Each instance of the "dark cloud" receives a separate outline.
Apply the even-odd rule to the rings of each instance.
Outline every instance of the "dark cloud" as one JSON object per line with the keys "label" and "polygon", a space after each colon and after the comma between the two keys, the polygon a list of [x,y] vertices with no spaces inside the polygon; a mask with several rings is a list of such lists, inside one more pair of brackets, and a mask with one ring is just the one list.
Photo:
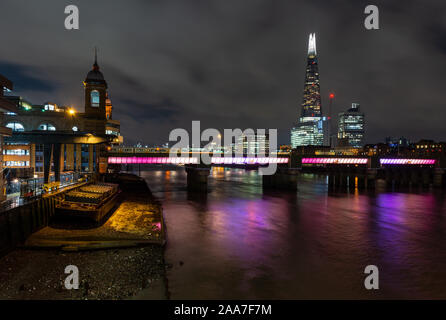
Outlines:
{"label": "dark cloud", "polygon": [[0,26],[2,41],[0,72],[14,80],[19,94],[38,104],[48,100],[82,109],[83,90],[81,83],[92,64],[94,47],[98,45],[100,66],[108,82],[115,109],[114,115],[121,120],[123,134],[128,142],[142,141],[149,144],[166,142],[171,129],[180,127],[189,129],[193,120],[202,120],[202,128],[278,128],[281,143],[288,143],[290,127],[299,115],[302,96],[308,34],[316,31],[324,109],[329,91],[337,93],[334,113],[347,109],[352,102],[359,102],[366,113],[368,142],[381,141],[386,136],[406,136],[412,139],[427,138],[444,140],[444,75],[446,71],[446,4],[439,1],[374,1],[380,10],[380,31],[364,30],[364,8],[370,2],[350,0],[324,1],[265,0],[129,1],[69,1],[79,6],[81,18],[80,31],[66,31],[63,26],[65,3],[58,1],[3,0],[0,4]]}
{"label": "dark cloud", "polygon": [[6,74],[11,75],[9,79],[14,82],[14,90],[19,91],[51,91],[57,89],[57,83],[48,82],[44,79],[40,79],[36,76],[40,73],[39,72],[38,68],[31,67],[8,62],[0,61],[0,69],[2,74]]}
{"label": "dark cloud", "polygon": [[[140,102],[135,100],[127,99],[122,100],[118,99],[117,101],[119,105],[127,105],[132,106],[132,115],[137,119],[142,117],[143,118],[148,114],[152,115],[152,120],[167,122],[172,121],[179,112],[183,112],[182,108],[176,104],[168,98],[166,98],[158,103],[154,103]],[[119,119],[119,115],[123,115],[125,113],[117,108],[116,111],[117,119]]]}

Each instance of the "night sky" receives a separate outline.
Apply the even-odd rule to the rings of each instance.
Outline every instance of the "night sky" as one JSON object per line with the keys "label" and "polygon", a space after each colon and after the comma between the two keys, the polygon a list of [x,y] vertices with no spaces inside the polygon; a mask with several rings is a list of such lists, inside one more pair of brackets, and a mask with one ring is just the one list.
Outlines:
{"label": "night sky", "polygon": [[[316,32],[322,95],[322,108],[326,110],[330,90],[336,93],[334,114],[347,109],[352,102],[359,102],[366,115],[366,143],[383,141],[386,136],[404,136],[416,141],[423,138],[445,141],[446,51],[446,1],[353,1],[210,0],[96,1],[1,0],[0,5],[0,27],[1,33],[0,72],[14,82],[15,92],[36,105],[49,101],[83,110],[83,80],[93,64],[95,45],[99,51],[99,64],[108,84],[114,108],[114,119],[121,120],[121,130],[127,145],[140,141],[144,144],[160,144],[168,141],[169,132],[175,128],[191,129],[191,120],[200,120],[203,128],[279,128],[279,143],[289,143],[289,130],[300,114],[309,33]],[[380,10],[380,30],[369,31],[364,28],[364,9],[367,4],[376,4]],[[70,4],[78,5],[80,12],[80,30],[68,31],[64,28],[64,7]]]}

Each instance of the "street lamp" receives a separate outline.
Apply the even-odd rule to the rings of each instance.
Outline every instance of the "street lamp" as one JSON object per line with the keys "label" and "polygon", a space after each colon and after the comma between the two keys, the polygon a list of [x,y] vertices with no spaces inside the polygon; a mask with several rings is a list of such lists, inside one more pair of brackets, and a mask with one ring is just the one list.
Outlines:
{"label": "street lamp", "polygon": [[[72,122],[74,125],[73,121],[74,123],[74,117],[76,113],[76,110],[74,108],[70,108],[68,111],[68,112],[71,116]],[[77,127],[73,127],[72,130],[73,135],[75,130],[76,131],[78,131],[73,129],[76,128],[77,130]]]}

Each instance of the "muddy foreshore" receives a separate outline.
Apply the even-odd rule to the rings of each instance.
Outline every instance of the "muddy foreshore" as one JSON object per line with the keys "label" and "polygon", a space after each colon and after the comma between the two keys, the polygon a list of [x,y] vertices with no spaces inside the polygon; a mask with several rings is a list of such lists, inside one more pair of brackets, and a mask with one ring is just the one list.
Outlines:
{"label": "muddy foreshore", "polygon": [[[164,261],[164,249],[163,245],[149,244],[148,245],[125,248],[77,251],[73,252],[59,249],[45,249],[20,247],[0,258],[0,299],[58,300],[69,299],[81,300],[86,299],[164,299],[168,298],[165,274],[166,268]],[[128,201],[146,203],[149,208],[156,207],[162,220],[162,211],[161,206],[152,196],[144,180],[132,175],[114,175],[106,178],[110,182],[118,182],[123,190],[121,206],[116,211],[119,217],[119,210],[124,211],[124,216],[129,210]],[[68,265],[73,265],[79,268],[79,290],[66,290],[64,283],[66,278],[65,269]],[[119,242],[119,232],[124,238],[128,235],[123,232],[135,229],[135,223],[128,219],[119,218],[119,228],[108,233],[115,235]],[[42,234],[51,234],[51,228],[45,228]],[[140,206],[134,209],[139,215],[139,220],[142,211]],[[149,229],[147,234],[153,234],[153,230]],[[73,229],[71,227],[68,234],[72,235]],[[56,233],[60,236],[61,232],[59,228]],[[141,233],[141,229],[134,231]],[[125,226],[128,220],[129,227]]]}

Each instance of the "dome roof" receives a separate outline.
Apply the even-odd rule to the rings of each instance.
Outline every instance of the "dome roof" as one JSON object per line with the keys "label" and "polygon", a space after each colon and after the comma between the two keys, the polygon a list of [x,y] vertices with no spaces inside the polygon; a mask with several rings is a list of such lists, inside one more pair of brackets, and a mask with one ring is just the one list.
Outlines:
{"label": "dome roof", "polygon": [[97,61],[97,54],[95,49],[95,62],[94,62],[92,70],[88,72],[87,76],[85,80],[86,83],[94,83],[105,84],[106,86],[106,82],[102,73],[99,69],[100,69],[98,64]]}
{"label": "dome roof", "polygon": [[90,80],[97,81],[103,81],[105,80],[103,75],[101,71],[93,69],[94,70],[89,71],[86,78],[86,81]]}

